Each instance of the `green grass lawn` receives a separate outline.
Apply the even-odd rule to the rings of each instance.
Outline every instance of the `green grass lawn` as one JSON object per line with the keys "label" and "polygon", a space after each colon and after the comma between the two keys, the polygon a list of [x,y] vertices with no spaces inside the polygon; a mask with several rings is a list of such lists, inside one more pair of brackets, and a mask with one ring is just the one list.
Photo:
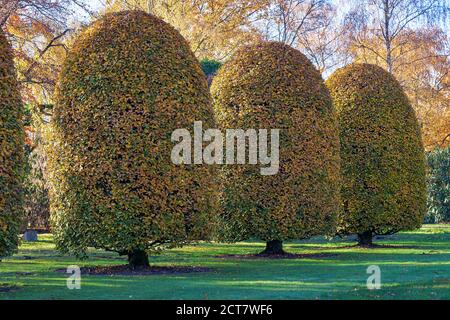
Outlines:
{"label": "green grass lawn", "polygon": [[[450,225],[424,226],[420,231],[403,233],[385,238],[376,243],[403,246],[402,248],[387,248],[365,249],[348,247],[351,243],[338,240],[329,241],[319,238],[287,244],[287,250],[292,253],[325,254],[324,257],[286,260],[252,259],[220,259],[216,255],[256,253],[262,250],[264,245],[258,242],[249,242],[230,245],[220,244],[202,244],[171,250],[150,259],[153,265],[199,266],[211,268],[211,272],[199,273],[138,276],[108,276],[88,275],[82,276],[82,290],[68,290],[66,284],[67,274],[54,271],[71,265],[90,266],[125,264],[125,259],[114,254],[101,251],[93,251],[90,260],[79,261],[71,257],[63,256],[56,251],[50,235],[40,236],[39,243],[23,243],[17,255],[0,262],[0,299],[450,299]],[[371,264],[381,267],[382,286],[380,290],[371,291],[366,288],[367,269]]]}

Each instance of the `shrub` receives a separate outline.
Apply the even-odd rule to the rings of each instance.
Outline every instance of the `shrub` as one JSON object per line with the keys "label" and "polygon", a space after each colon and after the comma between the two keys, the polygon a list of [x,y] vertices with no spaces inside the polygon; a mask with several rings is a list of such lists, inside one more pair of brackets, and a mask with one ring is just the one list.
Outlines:
{"label": "shrub", "polygon": [[209,87],[210,86],[219,69],[221,68],[222,64],[221,62],[215,60],[207,59],[203,59],[200,63],[203,71],[206,76],[208,83]]}
{"label": "shrub", "polygon": [[425,222],[430,223],[450,222],[450,148],[443,149],[437,149],[427,154],[428,172],[427,178],[428,186],[428,211]]}
{"label": "shrub", "polygon": [[328,79],[327,83],[339,115],[343,185],[342,184],[343,214],[340,220],[340,232],[346,234],[354,233],[359,234],[360,245],[371,245],[373,235],[391,234],[399,231],[419,228],[422,224],[426,207],[426,192],[424,150],[417,119],[413,110],[399,83],[388,72],[377,66],[366,64],[353,64],[339,70]]}
{"label": "shrub", "polygon": [[202,59],[200,63],[203,71],[205,74],[206,75],[215,75],[221,67],[222,65],[222,63],[218,61],[210,59]]}
{"label": "shrub", "polygon": [[223,211],[220,215],[219,239],[227,241],[239,241],[252,238],[258,238],[267,242],[266,254],[283,254],[282,242],[286,240],[306,238],[316,235],[326,234],[334,232],[336,214],[339,208],[339,143],[337,123],[330,96],[319,73],[302,53],[282,43],[269,42],[245,47],[237,52],[220,70],[212,85],[212,92],[217,122],[221,128],[256,129],[280,129],[280,167],[278,175],[268,176],[261,176],[259,166],[226,166],[221,177],[224,188],[222,199]]}
{"label": "shrub", "polygon": [[56,93],[53,124],[54,143],[50,146],[49,155],[52,224],[58,249],[84,257],[89,246],[127,254],[131,267],[148,265],[147,252],[170,246],[180,245],[188,241],[209,238],[215,209],[214,173],[210,166],[174,166],[171,160],[171,133],[177,128],[191,128],[195,120],[203,121],[204,128],[215,126],[207,84],[199,64],[186,42],[176,30],[158,18],[139,11],[128,11],[105,15],[80,35],[64,64]]}
{"label": "shrub", "polygon": [[23,214],[22,204],[23,200],[22,182],[23,164],[24,142],[23,113],[18,84],[13,62],[12,50],[4,34],[0,31],[0,258],[6,256],[13,254],[16,250],[18,245],[18,237],[20,225]]}

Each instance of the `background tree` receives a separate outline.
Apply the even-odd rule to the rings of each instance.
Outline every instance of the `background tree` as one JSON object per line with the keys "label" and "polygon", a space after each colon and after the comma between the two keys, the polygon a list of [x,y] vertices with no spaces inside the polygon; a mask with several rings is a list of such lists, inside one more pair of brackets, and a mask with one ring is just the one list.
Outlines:
{"label": "background tree", "polygon": [[58,73],[67,50],[66,42],[79,23],[94,14],[89,8],[87,1],[81,0],[0,0],[0,27],[4,28],[12,44],[19,80],[24,101],[35,104],[51,102]]}
{"label": "background tree", "polygon": [[326,82],[332,96],[339,115],[343,183],[341,192],[344,206],[340,221],[339,232],[343,234],[358,234],[360,246],[370,246],[374,235],[390,234],[405,230],[421,228],[426,210],[426,192],[424,151],[417,119],[409,102],[400,85],[391,74],[378,66],[366,64],[352,64],[335,72]]}
{"label": "background tree", "polygon": [[317,30],[327,23],[327,17],[323,12],[330,9],[330,5],[328,1],[324,0],[273,0],[264,8],[265,14],[262,23],[264,27],[263,31],[265,36],[266,40],[277,41],[292,46],[296,44],[301,34],[312,32]]}
{"label": "background tree", "polygon": [[271,176],[262,176],[258,166],[250,165],[228,166],[223,169],[221,185],[224,187],[219,230],[221,239],[227,241],[239,241],[255,238],[262,239],[268,243],[264,254],[283,254],[282,243],[287,240],[308,238],[315,235],[328,234],[334,231],[336,214],[339,208],[339,148],[337,124],[331,100],[320,74],[306,57],[298,51],[282,43],[269,42],[241,48],[219,71],[211,87],[218,126],[223,129],[231,128],[252,129],[259,128],[280,129],[280,169],[278,174]]}
{"label": "background tree", "polygon": [[[450,119],[448,84],[450,62],[449,57],[448,34],[445,33],[448,28],[445,17],[450,10],[449,1],[435,0],[367,0],[362,2],[357,0],[354,7],[346,17],[344,27],[347,31],[345,45],[353,56],[355,62],[369,63],[379,65],[395,75],[400,82],[409,97],[416,112],[422,129],[425,147],[430,150],[438,146],[447,145],[450,141],[449,135]],[[444,30],[440,29],[440,22],[443,22]]]}
{"label": "background tree", "polygon": [[337,39],[341,34],[332,0],[265,0],[261,1],[247,0],[213,0],[191,1],[167,0],[117,0],[107,2],[107,11],[123,10],[136,8],[153,13],[176,27],[189,42],[195,53],[200,59],[211,58],[221,61],[226,61],[236,49],[262,39],[280,41],[299,49],[310,58],[317,67],[325,72],[341,62],[343,51]]}
{"label": "background tree", "polygon": [[23,194],[22,185],[24,142],[23,115],[22,104],[13,61],[13,55],[9,43],[0,28],[0,191],[0,258],[10,255],[16,251],[18,243],[18,239],[19,229],[23,214]]}
{"label": "background tree", "polygon": [[107,11],[137,9],[152,13],[175,27],[188,41],[194,53],[199,59],[210,58],[221,61],[227,58],[241,45],[255,41],[258,37],[252,24],[258,18],[260,8],[264,7],[268,0],[201,0],[197,1],[161,0],[112,0],[107,2]]}
{"label": "background tree", "polygon": [[302,32],[299,36],[296,45],[297,48],[309,58],[320,72],[326,77],[337,68],[349,64],[353,57],[344,44],[346,41],[346,33],[343,26],[339,23],[341,19],[335,6],[328,4],[322,8],[321,13],[323,17],[320,24],[314,32]]}
{"label": "background tree", "polygon": [[337,65],[343,63],[348,54],[340,44],[340,40],[342,33],[336,12],[336,8],[331,1],[325,0],[271,0],[262,10],[261,19],[255,23],[258,27],[258,32],[262,34],[263,38],[270,41],[279,41],[296,48],[306,55],[323,74]]}
{"label": "background tree", "polygon": [[[355,2],[355,8],[348,15],[346,21],[346,27],[348,31],[348,35],[353,43],[362,49],[374,53],[385,64],[384,66],[388,72],[393,73],[397,59],[394,52],[399,50],[399,46],[403,44],[401,40],[402,34],[419,22],[436,22],[450,12],[448,1],[444,0],[365,0]],[[381,42],[382,46],[374,45],[366,40],[371,38],[376,39],[375,43]]]}
{"label": "background tree", "polygon": [[175,129],[191,128],[194,122],[201,120],[205,128],[214,127],[214,121],[207,84],[199,64],[183,37],[166,22],[140,11],[124,11],[106,15],[84,31],[76,41],[64,64],[57,90],[52,125],[52,141],[48,146],[50,191],[53,230],[58,249],[83,257],[88,247],[101,248],[127,255],[131,268],[149,266],[147,252],[169,246],[181,245],[189,241],[208,238],[214,225],[214,215],[217,209],[215,195],[214,172],[212,166],[175,166],[171,160],[171,135]]}
{"label": "background tree", "polygon": [[442,30],[434,28],[424,28],[413,32],[409,32],[405,37],[405,45],[403,49],[406,53],[412,47],[409,53],[405,54],[399,59],[397,76],[409,97],[419,119],[422,131],[425,146],[427,150],[444,147],[450,145],[450,61],[449,57],[450,49],[448,37]]}
{"label": "background tree", "polygon": [[[397,39],[402,42],[392,54],[396,63],[393,71],[407,94],[417,114],[421,127],[425,146],[428,150],[446,145],[450,142],[449,135],[450,122],[449,75],[450,66],[448,40],[447,36],[441,29],[427,27],[414,30],[407,30]],[[376,64],[382,67],[383,63],[379,56],[371,51],[366,51],[357,46],[351,48],[355,57],[355,61]],[[370,43],[372,47],[376,47],[375,39],[366,39],[367,43]],[[379,42],[377,46],[383,46]]]}

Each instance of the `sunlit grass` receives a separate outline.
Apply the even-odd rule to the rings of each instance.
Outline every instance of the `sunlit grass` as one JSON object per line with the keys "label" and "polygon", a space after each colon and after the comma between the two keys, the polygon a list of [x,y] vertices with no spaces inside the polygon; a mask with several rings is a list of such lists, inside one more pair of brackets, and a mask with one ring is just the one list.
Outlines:
{"label": "sunlit grass", "polygon": [[[327,254],[322,257],[310,257],[292,260],[280,260],[228,259],[216,257],[221,255],[257,253],[264,248],[264,244],[256,241],[233,244],[204,243],[171,250],[151,258],[153,265],[203,266],[211,268],[211,272],[186,274],[139,276],[82,276],[82,290],[68,290],[66,286],[67,275],[56,270],[66,268],[70,265],[89,266],[125,264],[127,259],[116,254],[93,249],[90,259],[83,261],[60,255],[55,249],[51,235],[42,235],[38,243],[23,243],[18,254],[0,262],[0,286],[13,288],[8,292],[0,292],[0,299],[450,299],[450,225],[428,225],[419,230],[400,234],[378,240],[376,243],[402,246],[398,248],[385,248],[365,249],[348,246],[354,243],[337,238],[330,241],[318,238],[286,244],[288,252],[306,254]],[[366,270],[369,265],[378,265],[382,272],[382,290],[369,291],[366,286],[367,276]]]}

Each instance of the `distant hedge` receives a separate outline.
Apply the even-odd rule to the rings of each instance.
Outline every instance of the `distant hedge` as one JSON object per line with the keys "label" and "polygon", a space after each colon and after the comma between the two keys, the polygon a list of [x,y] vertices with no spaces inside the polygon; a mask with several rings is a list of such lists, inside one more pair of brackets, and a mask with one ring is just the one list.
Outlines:
{"label": "distant hedge", "polygon": [[200,63],[203,71],[207,79],[208,85],[210,86],[219,69],[221,68],[222,64],[221,62],[215,60],[207,59],[202,59]]}
{"label": "distant hedge", "polygon": [[14,67],[12,51],[10,45],[0,28],[0,258],[6,256],[13,254],[16,250],[18,245],[18,237],[20,225],[23,214],[23,192],[22,188],[23,172],[24,144],[25,140],[23,124],[23,112],[18,83],[16,77],[16,72]]}
{"label": "distant hedge", "polygon": [[340,220],[340,233],[359,233],[361,244],[371,244],[373,235],[394,233],[403,230],[415,229],[421,227],[426,209],[426,194],[424,150],[417,119],[409,102],[400,85],[393,76],[378,66],[366,64],[353,64],[339,70],[328,79],[327,83],[339,115],[343,182],[342,191],[344,213]]}
{"label": "distant hedge", "polygon": [[437,149],[427,154],[428,174],[427,173],[428,191],[428,212],[426,218],[426,223],[433,223],[450,222],[450,147],[443,149]]}
{"label": "distant hedge", "polygon": [[53,230],[59,250],[84,256],[88,247],[102,248],[127,255],[132,266],[148,265],[146,251],[168,246],[180,245],[188,241],[209,238],[214,222],[213,216],[216,211],[215,185],[213,168],[209,166],[175,166],[170,159],[172,147],[171,136],[174,129],[192,128],[194,121],[203,121],[204,128],[215,127],[207,84],[199,64],[186,42],[176,30],[158,18],[140,11],[128,11],[105,15],[81,34],[64,64],[57,89],[53,123],[54,142],[49,151]]}
{"label": "distant hedge", "polygon": [[204,73],[208,76],[211,75],[215,75],[221,67],[222,65],[222,63],[218,61],[210,59],[204,59],[200,61],[200,64]]}
{"label": "distant hedge", "polygon": [[280,168],[278,174],[271,176],[261,176],[259,165],[229,166],[222,169],[221,184],[224,189],[222,197],[222,211],[220,217],[219,238],[224,241],[239,241],[257,237],[267,242],[266,253],[282,253],[282,241],[332,233],[335,229],[335,221],[339,206],[339,142],[337,122],[330,95],[320,74],[306,57],[298,51],[282,43],[268,42],[242,48],[221,68],[211,87],[218,126],[223,129],[231,128],[250,129],[280,129]]}

